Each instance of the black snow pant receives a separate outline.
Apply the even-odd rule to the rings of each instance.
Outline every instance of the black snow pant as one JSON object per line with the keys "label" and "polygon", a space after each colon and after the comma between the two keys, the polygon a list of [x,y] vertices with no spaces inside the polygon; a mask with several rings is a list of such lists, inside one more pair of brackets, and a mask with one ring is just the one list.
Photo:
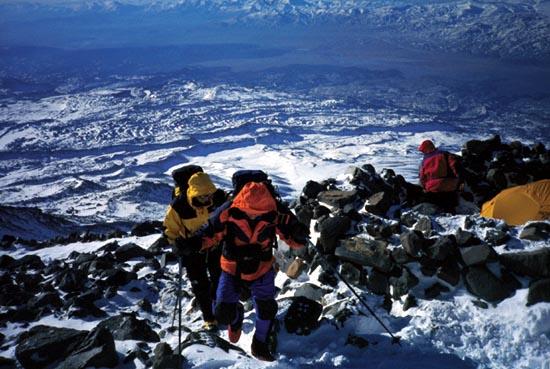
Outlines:
{"label": "black snow pant", "polygon": [[219,278],[221,273],[220,262],[220,252],[217,247],[216,249],[201,253],[195,253],[183,259],[183,263],[186,270],[188,279],[191,280],[192,290],[198,303],[203,316],[203,321],[211,321],[216,320],[213,311],[213,304],[215,301]]}

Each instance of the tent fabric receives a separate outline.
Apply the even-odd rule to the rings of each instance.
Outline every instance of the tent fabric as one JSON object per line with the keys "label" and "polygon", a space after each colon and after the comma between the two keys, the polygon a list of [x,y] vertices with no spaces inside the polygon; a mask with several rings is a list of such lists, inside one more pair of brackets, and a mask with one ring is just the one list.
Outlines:
{"label": "tent fabric", "polygon": [[546,179],[520,186],[509,188],[502,191],[492,199],[483,204],[481,212],[481,216],[489,218],[495,218],[502,219],[511,225],[520,225],[531,220],[543,220],[550,219],[550,179]]}

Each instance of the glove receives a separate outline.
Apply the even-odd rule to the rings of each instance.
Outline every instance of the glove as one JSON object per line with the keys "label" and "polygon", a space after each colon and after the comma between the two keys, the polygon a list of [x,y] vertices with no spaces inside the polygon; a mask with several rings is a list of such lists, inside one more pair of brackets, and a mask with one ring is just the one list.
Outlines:
{"label": "glove", "polygon": [[182,257],[190,256],[194,253],[196,253],[201,249],[202,245],[202,237],[198,236],[193,236],[186,238],[180,237],[176,238],[174,248],[173,246],[173,251],[177,256]]}

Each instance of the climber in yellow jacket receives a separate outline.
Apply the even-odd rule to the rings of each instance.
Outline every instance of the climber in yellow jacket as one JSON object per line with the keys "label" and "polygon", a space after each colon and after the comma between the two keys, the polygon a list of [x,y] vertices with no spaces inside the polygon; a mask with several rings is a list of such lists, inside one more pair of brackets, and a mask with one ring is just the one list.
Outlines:
{"label": "climber in yellow jacket", "polygon": [[220,264],[220,250],[213,250],[203,253],[190,252],[195,244],[200,244],[201,239],[193,234],[207,222],[210,212],[220,205],[219,201],[214,202],[214,198],[220,201],[225,201],[222,190],[217,190],[207,174],[203,172],[199,172],[192,175],[189,179],[186,193],[179,193],[169,206],[164,220],[165,234],[173,246],[175,251],[181,258],[192,286],[192,290],[196,298],[203,315],[205,329],[215,329],[217,325],[212,309],[213,302],[216,293],[219,277],[221,273]]}

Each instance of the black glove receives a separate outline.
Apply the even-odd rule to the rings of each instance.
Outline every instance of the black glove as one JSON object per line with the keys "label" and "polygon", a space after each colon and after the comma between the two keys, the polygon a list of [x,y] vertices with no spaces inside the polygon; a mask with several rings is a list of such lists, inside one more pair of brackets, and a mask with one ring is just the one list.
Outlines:
{"label": "black glove", "polygon": [[187,238],[180,237],[176,238],[174,248],[173,246],[173,251],[177,256],[182,257],[188,256],[198,252],[202,246],[202,237],[198,236],[192,236]]}

